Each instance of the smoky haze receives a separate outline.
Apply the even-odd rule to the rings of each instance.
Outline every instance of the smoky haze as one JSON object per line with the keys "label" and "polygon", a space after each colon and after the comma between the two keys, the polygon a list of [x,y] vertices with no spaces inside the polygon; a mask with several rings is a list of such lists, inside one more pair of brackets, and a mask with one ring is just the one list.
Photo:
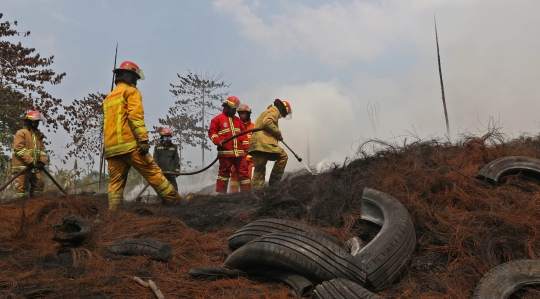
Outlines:
{"label": "smoky haze", "polygon": [[[452,140],[457,139],[460,133],[485,131],[490,117],[498,120],[504,133],[516,136],[521,132],[538,132],[539,57],[540,39],[539,1],[462,0],[307,1],[258,1],[222,0],[185,3],[166,1],[155,4],[144,1],[130,1],[129,5],[110,1],[65,2],[53,0],[44,2],[20,1],[0,1],[5,20],[18,20],[19,27],[33,32],[23,43],[36,48],[42,55],[55,55],[54,70],[67,72],[66,80],[50,90],[68,103],[73,99],[80,99],[92,92],[108,92],[115,45],[119,43],[119,60],[133,60],[143,68],[147,79],[138,85],[143,95],[147,126],[158,125],[157,118],[163,116],[175,100],[169,90],[169,83],[177,83],[176,73],[185,74],[189,68],[223,74],[231,85],[230,92],[252,107],[254,120],[276,98],[290,101],[294,115],[291,121],[279,120],[285,141],[306,161],[308,132],[312,165],[321,161],[342,163],[345,158],[353,155],[359,140],[374,138],[397,141],[412,135],[422,138],[444,137],[446,131],[439,80],[433,18],[437,20],[442,67]],[[134,22],[130,30],[118,30],[117,18],[122,13],[142,22]],[[51,134],[52,148],[61,153],[66,142],[65,133]],[[187,149],[184,156],[196,165],[200,164],[200,149]],[[368,114],[369,105],[377,105],[376,128]],[[291,154],[287,170],[302,168]],[[210,162],[215,156],[215,149],[205,160]]]}

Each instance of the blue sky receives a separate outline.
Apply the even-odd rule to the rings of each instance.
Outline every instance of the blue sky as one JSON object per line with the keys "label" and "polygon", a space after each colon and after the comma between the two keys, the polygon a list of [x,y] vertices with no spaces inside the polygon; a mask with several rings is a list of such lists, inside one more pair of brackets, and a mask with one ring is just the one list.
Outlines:
{"label": "blue sky", "polygon": [[[433,15],[437,16],[442,65],[452,138],[465,131],[483,131],[490,116],[500,119],[504,133],[516,136],[522,132],[537,133],[540,86],[539,34],[540,20],[535,14],[540,10],[540,1],[467,0],[293,1],[216,0],[212,1],[136,1],[0,0],[3,20],[18,21],[20,31],[32,31],[30,36],[21,40],[25,46],[33,47],[44,56],[55,55],[54,71],[68,73],[62,83],[49,89],[55,96],[63,99],[65,104],[94,92],[109,92],[115,47],[118,41],[118,61],[132,60],[143,69],[147,79],[138,85],[143,95],[147,126],[158,125],[157,118],[163,116],[176,100],[169,91],[169,84],[177,81],[176,73],[186,74],[187,69],[222,74],[231,85],[230,92],[252,107],[254,118],[277,97],[290,102],[294,112],[292,120],[279,122],[286,142],[307,161],[307,133],[309,129],[312,163],[323,161],[340,163],[353,154],[358,140],[376,138],[401,141],[414,130],[419,137],[444,136],[446,132],[439,83],[433,23]],[[378,129],[373,128],[367,113],[369,103],[379,105]],[[67,143],[66,132],[60,131],[52,136],[54,151],[63,152],[61,146]],[[187,157],[197,165],[200,161],[200,150],[186,150]],[[291,155],[288,170],[302,167]],[[208,153],[207,161],[214,159],[215,153]]]}

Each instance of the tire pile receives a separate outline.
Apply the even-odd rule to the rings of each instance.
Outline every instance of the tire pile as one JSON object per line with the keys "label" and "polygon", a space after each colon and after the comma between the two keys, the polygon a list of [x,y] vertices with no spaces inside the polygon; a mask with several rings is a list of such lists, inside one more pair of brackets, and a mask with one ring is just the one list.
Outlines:
{"label": "tire pile", "polygon": [[[384,289],[399,280],[404,274],[409,264],[416,242],[416,235],[411,218],[405,207],[398,200],[387,194],[373,189],[364,188],[362,199],[361,218],[381,226],[380,231],[374,239],[363,247],[355,237],[346,243],[317,229],[295,221],[279,219],[261,219],[248,224],[229,237],[229,248],[233,251],[223,263],[224,268],[237,270],[247,273],[260,272],[261,269],[270,270],[278,270],[282,273],[291,273],[301,276],[318,285],[314,291],[314,298],[379,298],[371,292]],[[306,289],[298,290],[291,284],[297,296],[303,296]],[[200,273],[199,269],[190,269],[192,273]],[[335,297],[338,293],[345,297]]]}

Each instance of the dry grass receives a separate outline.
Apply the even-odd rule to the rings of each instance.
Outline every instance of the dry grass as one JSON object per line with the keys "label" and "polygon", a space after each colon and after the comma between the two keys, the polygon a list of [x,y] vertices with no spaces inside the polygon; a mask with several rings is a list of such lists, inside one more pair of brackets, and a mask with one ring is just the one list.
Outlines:
{"label": "dry grass", "polygon": [[[133,276],[154,280],[167,298],[285,298],[290,290],[286,286],[262,280],[241,279],[206,282],[191,280],[186,273],[191,266],[220,266],[229,253],[227,239],[235,230],[256,219],[270,217],[299,220],[345,240],[356,235],[367,241],[377,233],[377,227],[359,220],[361,194],[365,186],[388,193],[401,201],[411,214],[416,230],[418,240],[411,266],[401,281],[378,295],[387,298],[427,298],[460,299],[471,298],[477,283],[488,270],[506,261],[540,257],[540,184],[518,176],[510,176],[497,187],[473,178],[478,170],[488,162],[500,157],[514,155],[536,157],[540,156],[540,141],[536,138],[522,137],[510,141],[495,132],[482,137],[463,137],[461,142],[451,145],[436,141],[418,142],[403,146],[389,145],[375,140],[380,146],[376,154],[362,157],[345,165],[336,165],[326,173],[317,176],[299,175],[286,180],[279,186],[254,193],[243,193],[226,196],[196,196],[190,204],[171,208],[138,204],[126,205],[123,211],[112,214],[106,211],[106,199],[102,196],[81,196],[75,199],[58,199],[50,197],[26,201],[24,227],[18,236],[12,237],[21,225],[21,206],[18,202],[0,205],[0,297],[23,298],[34,293],[43,294],[45,298],[154,298],[153,292],[133,282]],[[125,257],[108,253],[106,247],[119,239],[129,237],[152,238],[170,244],[174,249],[173,258],[167,263],[153,261],[143,256]],[[91,237],[78,248],[65,249],[52,240],[54,232],[52,227],[70,212],[89,221],[94,228]],[[537,290],[532,289],[511,298],[532,298]]]}

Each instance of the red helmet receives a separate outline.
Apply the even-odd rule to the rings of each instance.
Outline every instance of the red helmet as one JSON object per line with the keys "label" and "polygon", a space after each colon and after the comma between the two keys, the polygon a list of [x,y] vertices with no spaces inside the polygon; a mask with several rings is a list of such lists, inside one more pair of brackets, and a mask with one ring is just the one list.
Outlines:
{"label": "red helmet", "polygon": [[251,112],[251,108],[246,104],[241,104],[237,110],[239,112]]}
{"label": "red helmet", "polygon": [[223,103],[228,105],[232,108],[238,108],[240,105],[240,100],[235,96],[230,96],[224,101],[223,102]]}
{"label": "red helmet", "polygon": [[159,134],[162,136],[171,136],[172,134],[172,132],[169,127],[163,127],[162,129],[161,127]]}
{"label": "red helmet", "polygon": [[144,80],[145,78],[143,71],[134,63],[130,61],[123,61],[120,66],[113,71],[115,72],[119,70],[127,70],[133,72],[138,76],[138,80]]}
{"label": "red helmet", "polygon": [[39,111],[35,110],[31,110],[31,111],[26,112],[24,116],[23,117],[24,120],[29,119],[27,120],[35,121],[39,121],[43,120],[41,115]]}

